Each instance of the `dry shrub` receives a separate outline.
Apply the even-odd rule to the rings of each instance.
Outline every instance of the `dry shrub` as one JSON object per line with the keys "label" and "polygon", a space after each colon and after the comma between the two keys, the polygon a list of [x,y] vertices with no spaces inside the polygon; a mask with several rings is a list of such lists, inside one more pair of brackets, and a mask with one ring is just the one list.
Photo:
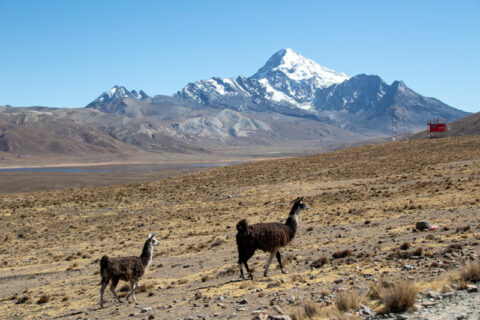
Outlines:
{"label": "dry shrub", "polygon": [[408,259],[412,257],[413,256],[422,256],[423,254],[423,247],[422,249],[421,247],[416,249],[408,251],[400,251],[397,249],[395,249],[395,252],[389,255],[389,258]]}
{"label": "dry shrub", "polygon": [[21,296],[23,297],[19,297],[15,303],[16,304],[22,304],[27,303],[30,299],[30,297],[28,296]]}
{"label": "dry shrub", "polygon": [[411,245],[411,243],[409,242],[405,242],[399,247],[401,251],[402,250],[406,250],[410,249]]}
{"label": "dry shrub", "polygon": [[42,304],[46,303],[50,300],[50,296],[47,294],[43,294],[39,299],[37,302],[37,304]]}
{"label": "dry shrub", "polygon": [[327,257],[323,256],[318,259],[314,260],[311,264],[311,267],[314,268],[320,268],[329,262]]}
{"label": "dry shrub", "polygon": [[210,278],[210,276],[209,275],[205,275],[201,277],[201,282],[205,282],[209,280]]}
{"label": "dry shrub", "polygon": [[298,307],[293,310],[290,314],[290,318],[293,320],[323,319],[345,320],[350,319],[358,319],[349,315],[345,314],[337,309],[334,305],[327,306],[318,304],[318,303],[311,301],[307,301],[303,307]]}
{"label": "dry shrub", "polygon": [[218,246],[219,246],[224,243],[226,242],[222,239],[218,238],[212,242],[211,246],[212,248]]}
{"label": "dry shrub", "polygon": [[480,281],[480,263],[476,262],[472,262],[472,263],[467,264],[463,269],[460,274],[460,279],[468,283],[475,283],[479,281]]}
{"label": "dry shrub", "polygon": [[278,280],[273,282],[268,283],[267,288],[270,289],[268,288],[280,287],[282,283],[283,282],[281,282]]}
{"label": "dry shrub", "polygon": [[350,256],[352,256],[352,251],[348,249],[347,250],[339,251],[333,253],[332,257],[335,259],[344,258]]}
{"label": "dry shrub", "polygon": [[[231,266],[227,268],[223,271],[220,271],[218,275],[219,276],[223,276],[232,275],[236,273],[238,271],[237,266]],[[251,266],[250,270],[253,272],[253,268]]]}
{"label": "dry shrub", "polygon": [[304,277],[302,275],[298,274],[295,274],[291,276],[292,281],[296,282],[300,282],[305,283],[306,281]]}
{"label": "dry shrub", "polygon": [[150,284],[143,284],[137,287],[135,291],[136,293],[140,293],[147,292],[149,290],[154,288],[154,284],[152,283],[148,283]]}
{"label": "dry shrub", "polygon": [[462,250],[463,248],[461,244],[455,243],[457,244],[451,244],[447,247],[446,252],[451,253],[452,253],[458,250]]}
{"label": "dry shrub", "polygon": [[456,230],[457,233],[461,232],[461,233],[469,231],[471,227],[469,226],[471,225],[469,225],[462,227],[458,227]]}
{"label": "dry shrub", "polygon": [[303,307],[297,308],[290,314],[290,317],[294,320],[299,320],[312,319],[318,317],[322,314],[322,307],[317,303],[313,301],[310,300],[305,303]]}
{"label": "dry shrub", "polygon": [[459,290],[466,290],[467,288],[468,282],[462,279],[460,279],[456,281],[456,289]]}
{"label": "dry shrub", "polygon": [[384,294],[385,289],[390,288],[394,286],[394,284],[383,279],[378,282],[372,285],[367,293],[367,295],[370,299],[375,300],[380,300],[381,298]]}
{"label": "dry shrub", "polygon": [[411,308],[414,304],[417,296],[418,291],[415,285],[410,282],[403,281],[385,290],[382,299],[384,304],[384,308],[381,313],[397,313],[406,311]]}
{"label": "dry shrub", "polygon": [[355,311],[359,309],[360,308],[361,300],[361,296],[355,291],[340,291],[337,295],[336,299],[335,300],[335,304],[338,310],[345,312],[352,310]]}

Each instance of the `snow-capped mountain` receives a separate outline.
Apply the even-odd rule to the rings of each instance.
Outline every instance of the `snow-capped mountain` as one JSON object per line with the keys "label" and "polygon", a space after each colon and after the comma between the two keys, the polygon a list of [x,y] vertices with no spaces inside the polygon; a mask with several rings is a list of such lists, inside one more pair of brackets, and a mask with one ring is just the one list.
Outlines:
{"label": "snow-capped mountain", "polygon": [[128,91],[125,87],[116,85],[114,87],[107,91],[101,94],[98,98],[94,100],[94,102],[101,103],[106,103],[118,100],[124,98],[131,98],[139,100],[144,100],[150,98],[144,91],[140,90],[137,92],[136,90]]}
{"label": "snow-capped mountain", "polygon": [[275,109],[282,107],[311,110],[316,89],[328,87],[333,84],[340,83],[350,78],[346,74],[328,69],[319,65],[312,60],[305,58],[291,49],[282,49],[276,53],[251,77],[247,78],[240,76],[236,78],[222,78],[216,77],[206,80],[202,80],[189,84],[175,95],[180,98],[189,101],[206,105],[214,105],[242,110],[265,110],[265,107]]}
{"label": "snow-capped mountain", "polygon": [[279,51],[272,56],[261,69],[251,77],[265,86],[267,93],[267,98],[278,102],[287,101],[297,105],[303,109],[310,109],[311,105],[316,89],[320,88],[324,88],[334,84],[342,82],[350,78],[346,74],[329,69],[319,65],[315,62],[300,55],[290,48]]}
{"label": "snow-capped mountain", "polygon": [[[469,114],[449,106],[436,99],[422,96],[406,86],[402,81],[395,81],[391,84],[385,83],[379,76],[361,74],[353,77],[321,66],[312,60],[302,56],[291,49],[284,49],[277,52],[253,75],[249,77],[239,76],[235,78],[227,78],[215,77],[190,83],[173,96],[156,96],[151,98],[142,92],[129,91],[122,87],[116,86],[103,94],[87,106],[104,112],[120,114],[131,118],[146,117],[168,122],[180,133],[192,137],[205,137],[218,142],[228,143],[233,139],[243,139],[247,134],[250,142],[256,138],[278,136],[285,126],[286,117],[296,117],[305,124],[307,118],[324,127],[328,125],[362,136],[375,137],[380,135],[387,136],[391,134],[391,123],[392,107],[401,107],[405,108],[409,132],[425,129],[426,120],[438,117],[455,121]],[[304,139],[324,140],[326,136],[322,133],[322,137],[309,134]],[[255,124],[261,117],[270,129]],[[280,119],[278,125],[268,119]],[[238,123],[242,124],[243,131],[238,130]]]}

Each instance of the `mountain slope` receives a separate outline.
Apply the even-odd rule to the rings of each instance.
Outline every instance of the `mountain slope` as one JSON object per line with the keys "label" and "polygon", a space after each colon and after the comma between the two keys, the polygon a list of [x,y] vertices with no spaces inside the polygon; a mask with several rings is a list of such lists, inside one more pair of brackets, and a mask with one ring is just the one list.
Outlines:
{"label": "mountain slope", "polygon": [[357,133],[365,133],[381,135],[389,135],[391,131],[391,121],[392,107],[405,107],[410,132],[423,129],[427,120],[436,117],[444,117],[455,121],[469,114],[451,107],[436,99],[422,96],[409,88],[401,81],[394,81],[390,86],[377,76],[361,74],[351,78],[344,74],[321,66],[309,59],[303,57],[291,49],[283,49],[274,54],[254,75],[248,78],[241,76],[234,79],[228,79],[216,77],[191,83],[175,94],[176,98],[181,99],[188,103],[193,103],[215,108],[228,108],[240,111],[276,112],[292,116],[306,117],[341,127]]}
{"label": "mountain slope", "polygon": [[394,81],[390,86],[377,76],[361,74],[343,82],[326,88],[317,90],[313,104],[316,112],[321,115],[328,117],[338,125],[354,131],[375,131],[381,133],[388,134],[391,129],[392,107],[401,107],[405,108],[408,127],[409,131],[417,131],[424,128],[428,119],[439,117],[456,120],[465,117],[468,113],[451,107],[436,99],[422,96],[409,88],[401,81]]}
{"label": "mountain slope", "polygon": [[314,98],[316,88],[323,88],[350,78],[346,74],[320,66],[313,61],[302,56],[291,49],[283,49],[274,54],[254,75],[248,78],[241,76],[234,79],[220,78],[216,77],[206,80],[201,80],[194,83],[190,83],[184,88],[175,94],[175,97],[191,102],[211,106],[227,107],[238,110],[264,111],[271,110],[279,110],[283,108],[291,108],[312,109],[310,104]]}
{"label": "mountain slope", "polygon": [[21,154],[82,154],[86,153],[91,154],[114,153],[133,152],[137,150],[134,146],[122,142],[100,131],[79,124],[74,121],[66,119],[57,119],[48,114],[50,110],[43,108],[33,108],[29,111],[25,110],[18,112],[8,114],[0,113],[0,151]]}
{"label": "mountain slope", "polygon": [[[103,153],[107,152],[112,153],[134,152],[141,149],[156,152],[176,152],[181,153],[200,152],[204,151],[201,147],[192,145],[185,137],[167,125],[154,119],[129,118],[121,115],[105,113],[97,110],[89,109],[64,109],[36,107],[26,108],[0,107],[0,116],[3,121],[0,128],[4,138],[3,144],[5,151],[27,153],[47,152],[56,153],[76,153],[80,152]],[[30,142],[37,141],[36,136],[41,136],[45,143],[29,147]],[[49,148],[43,144],[51,141],[57,141],[58,148]],[[28,133],[30,129],[33,133],[34,139]]]}

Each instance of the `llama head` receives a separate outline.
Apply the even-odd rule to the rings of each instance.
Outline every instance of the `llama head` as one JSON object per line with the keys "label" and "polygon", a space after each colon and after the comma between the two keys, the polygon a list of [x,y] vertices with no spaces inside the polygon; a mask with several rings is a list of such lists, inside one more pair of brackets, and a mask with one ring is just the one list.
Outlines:
{"label": "llama head", "polygon": [[150,233],[147,237],[147,241],[148,241],[153,245],[151,246],[155,246],[159,244],[159,241],[153,237],[157,234],[155,233]]}
{"label": "llama head", "polygon": [[296,214],[298,214],[300,211],[309,209],[309,206],[302,202],[304,197],[298,197],[298,198],[294,200],[294,203],[292,208],[291,215]]}

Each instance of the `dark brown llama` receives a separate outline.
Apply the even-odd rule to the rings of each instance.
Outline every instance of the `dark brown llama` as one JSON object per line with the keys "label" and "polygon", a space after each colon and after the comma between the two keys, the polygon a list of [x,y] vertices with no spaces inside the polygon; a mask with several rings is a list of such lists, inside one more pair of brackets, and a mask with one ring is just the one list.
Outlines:
{"label": "dark brown llama", "polygon": [[237,231],[236,239],[239,257],[238,261],[241,278],[245,279],[242,266],[243,263],[249,275],[250,279],[254,278],[248,266],[247,262],[253,255],[258,248],[265,252],[270,252],[270,256],[264,272],[264,277],[268,276],[268,270],[274,256],[276,256],[281,269],[283,273],[287,273],[283,267],[281,256],[279,249],[291,242],[295,235],[297,230],[299,212],[309,208],[306,204],[302,203],[303,197],[299,197],[295,201],[285,224],[277,223],[260,223],[252,225],[248,225],[247,220],[242,220],[237,223]]}
{"label": "dark brown llama", "polygon": [[101,286],[100,293],[100,307],[103,308],[103,297],[105,289],[111,279],[110,291],[119,302],[122,302],[115,292],[115,289],[120,279],[121,280],[130,282],[131,291],[126,297],[127,302],[131,295],[136,305],[135,290],[139,280],[144,274],[152,261],[154,247],[160,243],[154,238],[155,233],[150,233],[143,247],[142,253],[139,257],[135,256],[110,258],[105,255],[101,258],[100,263]]}

